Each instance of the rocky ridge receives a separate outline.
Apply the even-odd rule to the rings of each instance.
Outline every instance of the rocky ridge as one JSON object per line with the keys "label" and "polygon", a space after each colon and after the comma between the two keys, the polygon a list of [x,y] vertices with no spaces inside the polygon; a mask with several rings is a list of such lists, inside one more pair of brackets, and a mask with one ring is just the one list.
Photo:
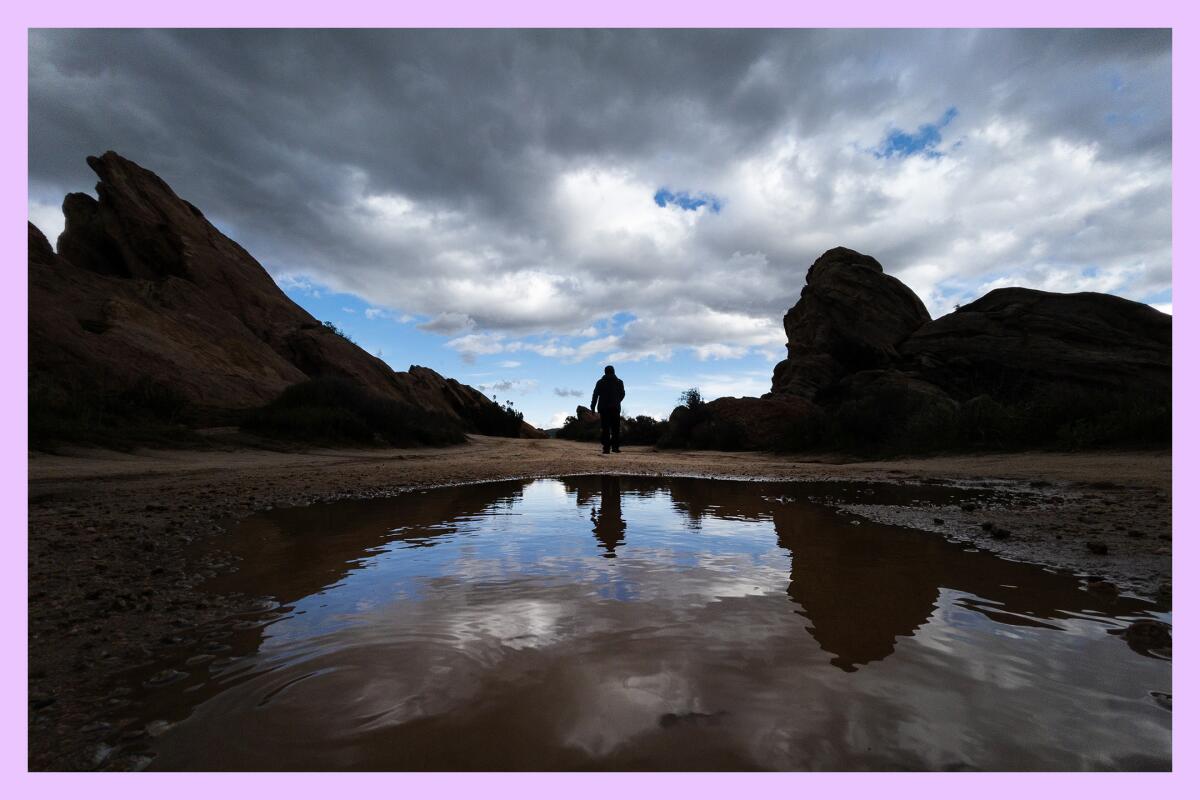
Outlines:
{"label": "rocky ridge", "polygon": [[[64,199],[65,228],[54,249],[32,222],[29,226],[29,361],[31,405],[76,417],[99,413],[81,403],[81,398],[113,398],[115,403],[185,405],[196,421],[218,423],[271,401],[286,387],[314,378],[341,378],[408,407],[446,418],[469,432],[491,432],[480,427],[496,405],[479,391],[420,366],[398,373],[292,302],[247,251],[212,225],[197,207],[177,196],[160,177],[111,151],[87,161],[99,177],[97,198],[74,192]],[[523,436],[540,435],[525,423]]]}

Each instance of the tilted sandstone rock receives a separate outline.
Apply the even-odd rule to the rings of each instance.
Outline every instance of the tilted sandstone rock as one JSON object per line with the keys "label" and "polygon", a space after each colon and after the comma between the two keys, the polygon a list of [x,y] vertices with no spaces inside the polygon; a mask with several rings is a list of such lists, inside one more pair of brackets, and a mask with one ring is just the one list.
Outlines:
{"label": "tilted sandstone rock", "polygon": [[87,159],[98,176],[97,199],[78,193],[68,195],[63,204],[66,225],[54,253],[43,235],[30,223],[29,268],[30,392],[51,402],[77,392],[120,393],[147,381],[171,387],[207,419],[264,404],[289,386],[310,378],[333,377],[347,379],[382,396],[460,421],[467,430],[478,430],[479,411],[495,404],[481,393],[420,367],[401,374],[320,322],[286,296],[249,252],[215,228],[195,206],[178,197],[160,177],[114,152]]}

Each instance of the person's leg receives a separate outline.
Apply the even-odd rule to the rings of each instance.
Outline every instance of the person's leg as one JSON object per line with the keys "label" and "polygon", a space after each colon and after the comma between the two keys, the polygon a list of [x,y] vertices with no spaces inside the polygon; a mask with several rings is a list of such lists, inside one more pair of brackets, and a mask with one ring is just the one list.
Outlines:
{"label": "person's leg", "polygon": [[610,453],[610,442],[611,438],[610,421],[609,415],[603,410],[600,411],[601,437],[602,453]]}
{"label": "person's leg", "polygon": [[620,411],[613,411],[610,418],[611,422],[611,432],[610,439],[612,452],[620,452]]}

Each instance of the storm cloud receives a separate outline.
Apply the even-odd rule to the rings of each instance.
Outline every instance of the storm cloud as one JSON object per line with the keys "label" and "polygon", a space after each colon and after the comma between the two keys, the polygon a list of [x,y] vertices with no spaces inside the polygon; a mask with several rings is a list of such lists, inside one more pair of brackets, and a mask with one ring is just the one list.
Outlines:
{"label": "storm cloud", "polygon": [[[807,266],[824,250],[840,244],[871,254],[918,292],[935,316],[996,286],[1017,284],[1063,291],[1094,289],[1166,305],[1170,301],[1171,41],[1169,31],[218,31],[34,30],[29,40],[30,217],[54,239],[62,195],[94,184],[83,157],[113,149],[155,171],[263,262],[278,279],[311,282],[352,294],[396,317],[412,315],[465,357],[528,351],[566,361],[666,359],[681,348],[703,359],[782,356],[781,315],[799,296]],[[602,324],[627,313],[624,327]]]}

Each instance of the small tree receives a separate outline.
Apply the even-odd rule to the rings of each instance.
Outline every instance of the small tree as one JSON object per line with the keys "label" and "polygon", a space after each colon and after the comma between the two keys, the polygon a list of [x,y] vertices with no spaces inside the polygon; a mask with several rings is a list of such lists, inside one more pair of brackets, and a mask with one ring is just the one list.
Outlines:
{"label": "small tree", "polygon": [[703,406],[705,402],[698,388],[693,387],[681,393],[678,401],[678,405],[684,406],[693,411]]}

